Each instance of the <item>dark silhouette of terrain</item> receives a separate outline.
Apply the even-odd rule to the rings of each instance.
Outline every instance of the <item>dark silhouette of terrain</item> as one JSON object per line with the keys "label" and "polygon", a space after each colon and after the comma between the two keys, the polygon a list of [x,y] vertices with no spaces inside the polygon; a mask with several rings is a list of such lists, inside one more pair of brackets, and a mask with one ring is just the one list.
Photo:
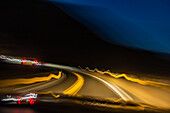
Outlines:
{"label": "dark silhouette of terrain", "polygon": [[113,72],[128,73],[151,74],[160,76],[169,76],[170,72],[169,67],[170,69],[169,61],[156,57],[156,54],[151,52],[133,49],[111,44],[104,41],[99,38],[94,34],[90,31],[83,25],[67,15],[62,11],[58,8],[52,4],[35,1],[33,3],[32,1],[22,2],[13,1],[11,2],[0,2],[0,12],[1,16],[0,21],[0,54],[31,57],[35,57],[42,61],[55,63],[67,65],[76,66],[95,68],[96,67],[102,70],[110,70]]}

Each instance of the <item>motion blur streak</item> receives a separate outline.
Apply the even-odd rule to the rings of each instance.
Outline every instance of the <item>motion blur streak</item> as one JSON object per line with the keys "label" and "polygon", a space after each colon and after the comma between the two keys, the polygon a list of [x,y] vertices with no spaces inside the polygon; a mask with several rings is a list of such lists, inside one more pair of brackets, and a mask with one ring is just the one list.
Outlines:
{"label": "motion blur streak", "polygon": [[18,104],[21,104],[21,100],[20,102],[21,96],[19,96],[18,100]]}
{"label": "motion blur streak", "polygon": [[121,98],[116,100],[114,99],[107,99],[114,102],[118,102],[124,100]]}
{"label": "motion blur streak", "polygon": [[60,95],[56,95],[51,91],[47,91],[49,92],[36,92],[34,93],[41,94],[51,94],[53,97],[58,98],[60,97]]}
{"label": "motion blur streak", "polygon": [[60,79],[61,75],[61,72],[60,71],[58,75],[51,74],[47,77],[36,77],[28,79],[21,78],[17,79],[12,79],[4,80],[0,80],[0,87],[4,87],[13,85],[26,84],[30,84],[38,82],[47,81],[53,78],[58,79]]}
{"label": "motion blur streak", "polygon": [[[74,84],[64,91],[63,90],[63,94],[71,96],[77,95],[75,94],[80,90],[84,83],[84,78],[80,75],[76,73],[74,73],[77,77],[78,78],[76,82]],[[58,98],[60,97],[60,95],[56,95],[51,91],[47,91],[49,92],[35,92],[33,93],[42,94],[51,94],[53,97]]]}
{"label": "motion blur streak", "polygon": [[96,79],[104,84],[108,87],[114,92],[115,92],[121,97],[125,100],[133,100],[129,95],[119,88],[116,84],[112,83],[107,80],[103,80],[103,79],[96,76],[92,74],[90,74],[77,68],[68,66],[61,65],[48,63],[45,63],[41,66],[49,67],[58,68],[59,69],[63,69],[67,70],[81,73],[92,77]]}
{"label": "motion blur streak", "polygon": [[134,82],[136,82],[143,85],[148,85],[156,87],[159,87],[166,90],[170,91],[170,86],[169,86],[165,84],[153,81],[145,81],[138,79],[129,77],[125,74],[115,75],[109,72],[106,73],[109,74],[109,75],[114,77],[117,78],[123,77],[127,80]]}
{"label": "motion blur streak", "polygon": [[30,65],[41,66],[41,63],[34,59],[35,60],[31,61],[33,60],[23,59],[20,57],[14,57],[10,56],[0,55],[0,59],[4,60],[4,62],[10,63],[17,64]]}
{"label": "motion blur streak", "polygon": [[133,100],[131,97],[120,88],[115,84],[113,83],[108,82],[110,81],[103,80],[103,79],[96,76],[94,76],[91,74],[86,74],[100,81],[110,88],[111,90],[115,92],[122,98],[127,101],[128,100]]}
{"label": "motion blur streak", "polygon": [[[125,102],[128,102],[133,103],[139,106],[134,107],[126,106],[123,107],[134,109],[143,109],[144,110],[146,108],[159,109],[158,107],[149,105],[147,104],[142,103],[129,100]],[[114,99],[105,99],[107,100],[115,102],[119,102],[123,100],[122,98],[116,100]],[[120,107],[122,107],[122,105],[120,106],[115,106],[119,108]],[[162,109],[164,108],[159,108]]]}
{"label": "motion blur streak", "polygon": [[64,11],[69,15],[75,19],[89,28],[93,32],[103,39],[111,43],[119,44],[125,46],[146,50],[154,52],[158,52],[170,54],[170,31],[169,33],[170,25],[170,15],[169,11],[170,9],[169,4],[170,6],[170,0],[42,0],[47,1],[54,3],[58,7]]}
{"label": "motion blur streak", "polygon": [[[116,75],[112,73],[108,70],[109,71],[101,71],[96,68],[93,70],[91,70],[87,67],[84,69],[83,70],[93,71],[91,72],[97,72],[101,74],[107,74],[115,78],[122,78],[123,77],[127,80],[138,83],[144,85],[148,85],[161,88],[166,90],[170,91],[170,86],[167,84],[162,83],[153,81],[146,81],[134,78],[130,77],[129,78],[126,74],[122,74]],[[82,69],[80,66],[79,67]]]}
{"label": "motion blur streak", "polygon": [[71,86],[62,93],[66,95],[72,96],[76,95],[76,93],[80,90],[84,83],[84,79],[83,76],[80,75],[76,73],[74,73],[77,77],[77,81]]}

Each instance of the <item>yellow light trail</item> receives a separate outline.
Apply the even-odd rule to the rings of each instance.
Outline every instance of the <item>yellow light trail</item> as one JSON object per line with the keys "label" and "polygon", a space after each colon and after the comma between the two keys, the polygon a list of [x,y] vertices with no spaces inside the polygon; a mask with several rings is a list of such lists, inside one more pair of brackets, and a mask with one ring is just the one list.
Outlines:
{"label": "yellow light trail", "polygon": [[130,77],[129,77],[125,74],[115,75],[109,72],[106,72],[106,74],[110,74],[109,75],[115,78],[119,78],[123,77],[127,80],[138,83],[144,85],[150,85],[151,86],[158,87],[168,90],[170,90],[170,86],[169,88],[166,84],[153,81],[147,81],[149,80],[146,81],[134,78]]}
{"label": "yellow light trail", "polygon": [[[167,108],[163,108],[149,105],[140,103],[139,102],[131,101],[129,100],[124,103],[123,101],[124,101],[122,98],[116,99],[105,98],[106,101],[119,102],[123,104],[117,105],[110,105],[114,108],[122,108],[120,107],[131,109],[140,110],[144,110],[146,108],[150,108],[154,110],[159,110],[157,109],[162,110],[164,109],[164,110]],[[127,102],[132,103],[135,105],[138,105],[136,106],[130,106],[126,105]],[[83,98],[83,96],[80,97]]]}
{"label": "yellow light trail", "polygon": [[[14,85],[25,84],[30,84],[38,82],[47,81],[53,78],[58,79],[61,77],[61,73],[60,71],[58,75],[51,74],[47,77],[36,77],[28,79],[23,79],[25,78],[21,79],[22,78],[18,79],[12,79],[4,80],[0,80],[0,87],[5,87]],[[80,90],[84,83],[84,79],[83,76],[80,75],[76,73],[72,73],[77,76],[77,81],[72,85],[64,91],[63,92],[64,96],[65,95],[73,96],[76,95],[79,90]],[[51,91],[47,91],[49,92],[36,92],[34,93],[41,94],[50,94],[54,97],[56,98],[60,97],[60,95],[56,95]]]}
{"label": "yellow light trail", "polygon": [[52,74],[51,74],[47,77],[36,77],[27,79],[23,78],[15,79],[1,80],[0,81],[0,87],[5,87],[14,85],[25,84],[30,84],[38,82],[47,81],[53,79],[51,78],[59,79],[61,77],[61,73],[60,71],[58,75]]}
{"label": "yellow light trail", "polygon": [[64,96],[65,95],[73,96],[77,94],[76,93],[80,90],[84,83],[84,79],[83,76],[82,76],[78,74],[73,72],[73,75],[74,73],[77,77],[77,80],[74,84],[64,91],[63,92]]}
{"label": "yellow light trail", "polygon": [[60,95],[56,95],[51,91],[47,91],[49,92],[36,92],[34,93],[41,94],[51,94],[53,97],[58,98],[60,97]]}
{"label": "yellow light trail", "polygon": [[[170,86],[166,84],[158,82],[152,81],[147,80],[147,81],[134,78],[130,77],[125,74],[122,74],[116,75],[112,73],[108,70],[109,71],[101,71],[96,68],[93,70],[91,70],[87,67],[84,69],[83,70],[93,71],[91,72],[97,72],[101,74],[107,74],[115,78],[122,78],[122,77],[129,81],[135,82],[139,84],[146,85],[148,85],[161,88],[166,90],[170,91]],[[79,67],[82,69],[80,66]]]}
{"label": "yellow light trail", "polygon": [[[77,77],[77,81],[75,83],[65,90],[63,92],[64,95],[75,96],[79,90],[80,90],[84,83],[84,79],[83,76],[82,76],[78,74],[73,72],[73,75],[74,73]],[[56,95],[51,91],[47,91],[49,92],[36,92],[34,93],[41,94],[51,94],[53,97],[58,98],[60,97],[60,95]]]}
{"label": "yellow light trail", "polygon": [[115,102],[119,102],[123,100],[124,99],[120,98],[118,99],[105,99],[107,100]]}

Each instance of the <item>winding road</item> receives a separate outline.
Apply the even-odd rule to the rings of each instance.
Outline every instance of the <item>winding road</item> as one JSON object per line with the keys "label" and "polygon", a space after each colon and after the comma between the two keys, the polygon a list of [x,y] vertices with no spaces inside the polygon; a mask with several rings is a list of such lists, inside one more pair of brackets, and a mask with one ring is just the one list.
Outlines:
{"label": "winding road", "polygon": [[[15,79],[4,81],[5,80],[0,81],[1,82],[1,86],[3,86],[7,85],[9,91],[9,89],[10,89],[15,92],[29,92],[48,93],[52,94],[52,95],[57,98],[61,95],[54,95],[57,94],[63,94],[71,96],[84,96],[99,97],[117,100],[121,99],[125,101],[133,101],[141,103],[143,103],[155,106],[165,108],[170,108],[170,97],[169,99],[170,91],[170,86],[166,84],[163,88],[162,86],[165,84],[158,83],[151,81],[142,81],[137,79],[131,80],[133,78],[124,78],[114,77],[107,74],[101,74],[103,73],[89,71],[74,67],[55,64],[49,63],[45,63],[40,66],[56,69],[63,70],[57,74],[59,75],[51,74],[47,77],[41,77],[37,78],[37,77],[29,79],[19,79],[13,80]],[[2,87],[1,90],[3,89]]]}

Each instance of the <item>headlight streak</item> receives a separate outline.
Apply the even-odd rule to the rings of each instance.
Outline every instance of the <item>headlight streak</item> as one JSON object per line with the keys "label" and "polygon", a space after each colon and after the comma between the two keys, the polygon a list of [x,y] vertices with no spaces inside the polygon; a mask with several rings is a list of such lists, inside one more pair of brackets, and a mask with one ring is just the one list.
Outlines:
{"label": "headlight streak", "polygon": [[11,57],[11,59],[9,55],[9,57],[2,55],[1,54],[0,59],[1,59],[8,63],[19,64],[23,64],[28,65],[28,63],[31,63],[32,65],[41,66],[42,64],[36,60],[32,61],[33,60],[23,59]]}
{"label": "headlight streak", "polygon": [[2,102],[18,102],[18,104],[22,104],[20,103],[24,100],[27,100],[25,101],[31,103],[29,104],[34,104],[34,99],[36,99],[38,94],[34,93],[30,93],[25,95],[23,96],[24,97],[20,96],[17,98],[9,98],[1,99]]}
{"label": "headlight streak", "polygon": [[59,79],[61,78],[61,72],[62,74],[61,70],[58,75],[51,74],[47,77],[36,77],[28,79],[23,78],[15,79],[1,80],[0,81],[0,87],[5,87],[14,85],[25,84],[30,84],[38,82],[47,81],[51,80],[52,78]]}
{"label": "headlight streak", "polygon": [[122,77],[129,81],[135,82],[139,84],[152,86],[162,88],[162,89],[170,91],[170,86],[167,84],[162,83],[158,82],[152,81],[147,80],[147,81],[134,78],[130,77],[125,74],[121,74],[117,75],[113,73],[110,72],[110,70],[106,71],[101,71],[96,68],[93,70],[92,70],[87,67],[84,69],[79,66],[82,70],[86,71],[87,70],[93,72],[97,72],[104,75],[105,74],[107,74],[115,78],[122,78]]}
{"label": "headlight streak", "polygon": [[4,98],[6,99],[1,99],[1,101],[18,101],[18,99],[14,98]]}

